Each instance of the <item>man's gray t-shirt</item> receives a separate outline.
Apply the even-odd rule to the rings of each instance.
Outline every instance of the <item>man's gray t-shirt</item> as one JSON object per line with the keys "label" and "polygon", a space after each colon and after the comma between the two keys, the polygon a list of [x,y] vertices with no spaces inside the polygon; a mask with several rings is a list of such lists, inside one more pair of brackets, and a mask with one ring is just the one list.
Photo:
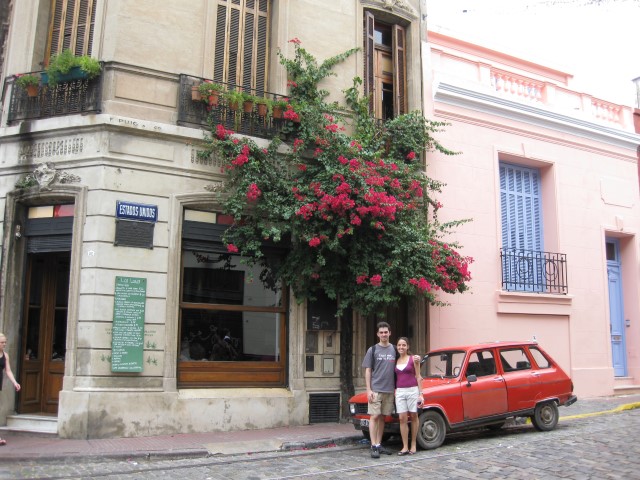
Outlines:
{"label": "man's gray t-shirt", "polygon": [[393,393],[395,389],[395,382],[394,371],[396,363],[396,352],[395,347],[391,344],[385,347],[383,347],[377,344],[375,350],[375,360],[372,356],[372,346],[368,349],[362,364],[362,368],[373,368],[371,379],[371,389],[375,392],[382,392]]}

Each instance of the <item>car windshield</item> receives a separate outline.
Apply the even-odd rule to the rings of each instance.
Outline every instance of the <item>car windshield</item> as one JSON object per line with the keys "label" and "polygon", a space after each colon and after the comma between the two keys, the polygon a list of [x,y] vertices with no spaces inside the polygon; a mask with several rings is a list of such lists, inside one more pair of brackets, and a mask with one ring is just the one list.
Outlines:
{"label": "car windshield", "polygon": [[459,375],[465,356],[465,351],[444,351],[435,353],[427,354],[421,368],[421,371],[423,378],[435,377],[444,378],[454,378]]}

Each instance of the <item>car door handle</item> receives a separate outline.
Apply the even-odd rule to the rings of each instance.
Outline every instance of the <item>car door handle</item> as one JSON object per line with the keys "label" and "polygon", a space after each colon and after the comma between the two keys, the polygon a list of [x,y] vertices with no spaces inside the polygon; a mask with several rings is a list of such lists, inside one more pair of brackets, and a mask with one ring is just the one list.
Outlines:
{"label": "car door handle", "polygon": [[535,377],[539,376],[540,374],[537,372],[532,372],[531,375]]}
{"label": "car door handle", "polygon": [[502,382],[505,380],[501,377],[496,377],[495,379],[494,377],[494,382]]}

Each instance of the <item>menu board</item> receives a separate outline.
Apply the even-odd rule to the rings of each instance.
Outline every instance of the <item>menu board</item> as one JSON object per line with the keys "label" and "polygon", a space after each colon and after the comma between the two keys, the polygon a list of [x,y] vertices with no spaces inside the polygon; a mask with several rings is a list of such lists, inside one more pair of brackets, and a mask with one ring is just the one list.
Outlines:
{"label": "menu board", "polygon": [[143,367],[144,327],[147,278],[121,277],[117,276],[115,280],[114,309],[112,335],[112,347],[111,368],[112,372],[141,372]]}

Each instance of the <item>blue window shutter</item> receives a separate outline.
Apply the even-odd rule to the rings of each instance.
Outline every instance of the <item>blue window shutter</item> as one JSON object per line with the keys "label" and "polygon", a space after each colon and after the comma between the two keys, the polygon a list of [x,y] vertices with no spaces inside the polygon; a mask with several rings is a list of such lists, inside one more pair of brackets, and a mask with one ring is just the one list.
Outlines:
{"label": "blue window shutter", "polygon": [[503,261],[503,284],[509,290],[539,290],[542,282],[544,272],[542,222],[540,186],[540,176],[538,170],[504,163],[499,164],[502,231],[502,247],[508,259]]}

